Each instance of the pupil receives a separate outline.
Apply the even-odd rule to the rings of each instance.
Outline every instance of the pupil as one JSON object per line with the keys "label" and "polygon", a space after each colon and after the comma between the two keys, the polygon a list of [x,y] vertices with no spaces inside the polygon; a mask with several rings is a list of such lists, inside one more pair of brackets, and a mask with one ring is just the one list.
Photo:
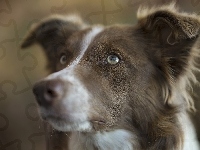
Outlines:
{"label": "pupil", "polygon": [[116,59],[116,56],[111,56],[111,61],[116,61],[117,57]]}
{"label": "pupil", "polygon": [[65,61],[66,59],[66,57],[64,55],[62,61]]}
{"label": "pupil", "polygon": [[117,61],[117,57],[113,55],[110,56],[110,61]]}
{"label": "pupil", "polygon": [[61,60],[61,62],[63,65],[66,61],[66,56],[62,56],[60,62]]}

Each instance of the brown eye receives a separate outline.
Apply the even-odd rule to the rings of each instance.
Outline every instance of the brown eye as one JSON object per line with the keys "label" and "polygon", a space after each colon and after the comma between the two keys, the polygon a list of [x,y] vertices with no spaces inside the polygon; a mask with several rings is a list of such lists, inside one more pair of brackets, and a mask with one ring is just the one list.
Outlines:
{"label": "brown eye", "polygon": [[60,63],[63,65],[66,64],[67,60],[67,59],[66,55],[62,55],[60,59]]}
{"label": "brown eye", "polygon": [[118,63],[120,59],[119,58],[117,55],[109,55],[107,59],[108,63],[112,64],[113,65]]}

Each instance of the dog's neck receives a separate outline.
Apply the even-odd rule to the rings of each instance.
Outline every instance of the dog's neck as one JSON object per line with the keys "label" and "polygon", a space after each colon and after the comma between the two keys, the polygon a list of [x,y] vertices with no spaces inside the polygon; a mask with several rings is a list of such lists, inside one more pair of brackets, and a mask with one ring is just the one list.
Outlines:
{"label": "dog's neck", "polygon": [[96,150],[94,149],[103,150],[110,150],[108,149],[117,150],[122,150],[120,149],[127,150],[132,150],[134,145],[135,144],[131,141],[135,141],[134,138],[134,137],[131,132],[124,130],[120,129],[118,130],[107,132],[98,132],[94,134],[89,134],[85,133],[85,134],[78,132],[73,132],[70,139],[69,146],[69,150],[86,150],[84,149],[91,150]]}
{"label": "dog's neck", "polygon": [[[54,150],[56,146],[56,148],[71,150],[107,150],[111,149],[114,150],[130,150],[141,149],[140,146],[138,137],[132,132],[127,130],[121,129],[116,130],[108,132],[85,133],[77,132],[73,132],[69,133],[61,132],[54,130],[48,125],[45,126],[48,126],[47,139],[47,149],[50,150]],[[197,140],[195,136],[195,131],[193,126],[186,112],[182,112],[177,114],[177,116],[180,127],[183,132],[184,136],[183,146],[181,146],[181,149],[184,150],[192,149],[193,150],[199,150]],[[49,132],[52,131],[54,132]]]}
{"label": "dog's neck", "polygon": [[[108,132],[97,132],[93,134],[91,132],[90,134],[77,132],[72,132],[70,137],[69,144],[69,150],[85,150],[83,149],[92,150],[110,150],[108,149],[117,150],[122,150],[120,149],[127,150],[134,150],[139,148],[138,138],[130,131],[120,129]],[[184,150],[189,150],[187,149],[191,148],[194,150],[198,150],[198,143],[196,137],[194,136],[195,134],[194,128],[186,112],[184,114],[183,112],[178,114],[178,120],[181,126],[184,136],[183,146],[179,147]]]}

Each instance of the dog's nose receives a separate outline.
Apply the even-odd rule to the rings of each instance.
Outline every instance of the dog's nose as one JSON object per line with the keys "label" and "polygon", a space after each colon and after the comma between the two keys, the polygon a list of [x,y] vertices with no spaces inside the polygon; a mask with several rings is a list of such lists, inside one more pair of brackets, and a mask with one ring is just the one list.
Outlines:
{"label": "dog's nose", "polygon": [[59,80],[48,80],[46,81],[42,81],[35,84],[33,88],[33,92],[39,105],[44,106],[42,107],[46,107],[51,106],[54,101],[61,99],[62,95],[63,97],[64,90],[63,83]]}

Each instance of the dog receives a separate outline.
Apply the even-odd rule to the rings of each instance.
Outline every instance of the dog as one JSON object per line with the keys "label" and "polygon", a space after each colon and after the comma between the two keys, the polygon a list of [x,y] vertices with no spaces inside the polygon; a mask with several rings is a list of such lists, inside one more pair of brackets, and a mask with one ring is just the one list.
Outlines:
{"label": "dog", "polygon": [[[51,74],[34,85],[33,92],[37,101],[41,117],[46,121],[59,133],[57,139],[64,145],[60,145],[60,149],[73,150],[170,150],[200,150],[194,127],[189,117],[189,112],[195,111],[194,103],[190,95],[190,87],[192,82],[197,83],[194,73],[199,71],[198,67],[195,63],[199,55],[199,51],[200,17],[195,14],[190,14],[180,11],[173,3],[165,6],[149,8],[145,7],[140,7],[137,14],[138,22],[136,25],[115,25],[106,27],[102,25],[89,25],[77,16],[53,16],[44,20],[32,27],[22,43],[22,48],[25,48],[35,43],[41,45],[47,57],[48,63],[48,68],[51,72]],[[67,137],[63,138],[59,134],[67,133]]]}

